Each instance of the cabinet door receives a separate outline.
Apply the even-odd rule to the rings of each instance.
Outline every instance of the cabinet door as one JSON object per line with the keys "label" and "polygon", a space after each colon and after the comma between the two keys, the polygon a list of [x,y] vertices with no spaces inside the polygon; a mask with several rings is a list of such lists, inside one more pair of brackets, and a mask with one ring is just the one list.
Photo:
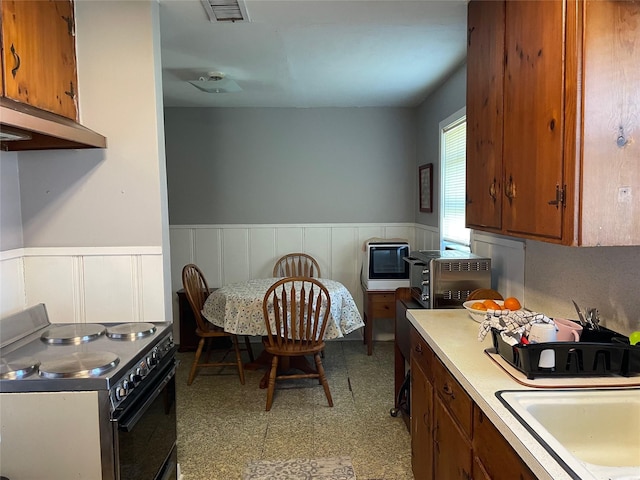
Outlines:
{"label": "cabinet door", "polygon": [[535,480],[536,477],[502,435],[479,408],[475,408],[474,419],[473,450],[474,454],[473,475],[474,480],[490,479],[495,480]]}
{"label": "cabinet door", "polygon": [[583,106],[583,141],[581,177],[583,182],[581,188],[582,214],[581,245],[640,245],[640,169],[638,162],[640,155],[640,39],[640,2],[598,0],[585,2],[584,20],[585,24],[583,74],[584,101]]}
{"label": "cabinet door", "polygon": [[443,404],[454,419],[464,434],[470,439],[472,435],[473,409],[473,401],[461,385],[450,373],[440,360],[435,360],[433,369],[434,373],[433,381],[434,391],[440,398]]}
{"label": "cabinet door", "polygon": [[435,420],[434,435],[434,479],[461,480],[468,480],[471,476],[472,470],[471,466],[472,458],[472,451],[470,443],[466,436],[459,428],[456,422],[447,410],[438,395],[434,395],[434,416]]}
{"label": "cabinet door", "polygon": [[4,96],[23,103],[76,120],[77,116],[77,99],[76,68],[73,4],[68,0],[31,1],[11,0],[2,0],[2,24]]}
{"label": "cabinet door", "polygon": [[559,0],[539,1],[524,1],[506,2],[506,25],[505,40],[506,54],[504,119],[505,209],[505,229],[510,232],[555,239],[562,238],[563,205],[555,203],[564,186],[563,173],[564,93],[564,2]]}
{"label": "cabinet door", "polygon": [[502,197],[503,168],[502,155],[503,133],[503,101],[505,6],[504,1],[484,0],[472,0],[468,6],[467,89],[467,117],[466,222],[468,228],[481,227],[499,230],[502,228]]}
{"label": "cabinet door", "polygon": [[426,372],[412,354],[411,367],[411,434],[412,468],[413,474],[416,479],[426,480],[433,479],[433,439],[432,435],[433,429],[432,425],[433,411],[433,390]]}

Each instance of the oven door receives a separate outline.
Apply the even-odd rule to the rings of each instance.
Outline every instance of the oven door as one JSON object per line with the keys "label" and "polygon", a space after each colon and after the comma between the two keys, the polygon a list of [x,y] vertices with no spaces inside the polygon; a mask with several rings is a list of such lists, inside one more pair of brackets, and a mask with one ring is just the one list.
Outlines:
{"label": "oven door", "polygon": [[175,383],[176,361],[173,355],[167,355],[168,362],[163,362],[162,367],[156,368],[157,373],[150,379],[146,377],[143,383],[132,392],[132,398],[128,398],[125,406],[113,414],[114,425],[116,480],[162,480],[177,479],[176,439],[177,435],[175,395]]}

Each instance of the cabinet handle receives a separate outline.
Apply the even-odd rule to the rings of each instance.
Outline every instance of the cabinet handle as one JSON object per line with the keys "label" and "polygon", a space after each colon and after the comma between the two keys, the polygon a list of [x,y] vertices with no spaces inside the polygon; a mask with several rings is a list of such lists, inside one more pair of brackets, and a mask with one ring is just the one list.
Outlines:
{"label": "cabinet handle", "polygon": [[416,345],[414,349],[414,350],[416,353],[420,353],[421,354],[423,352],[421,344],[416,344]]}
{"label": "cabinet handle", "polygon": [[549,205],[555,206],[557,210],[558,209],[560,204],[564,205],[565,190],[564,187],[561,190],[559,186],[560,185],[556,185],[556,194],[555,199],[548,202]]}
{"label": "cabinet handle", "polygon": [[623,148],[625,146],[629,143],[629,139],[626,137],[623,126],[619,126],[619,136],[617,137],[616,144],[619,148]]}
{"label": "cabinet handle", "polygon": [[61,16],[61,17],[65,22],[67,24],[68,32],[69,36],[74,36],[74,20],[70,15],[69,17]]}
{"label": "cabinet handle", "polygon": [[65,94],[73,99],[75,99],[75,92],[73,82],[70,82],[70,87],[69,91],[66,91],[64,92]]}
{"label": "cabinet handle", "polygon": [[19,69],[21,64],[20,57],[17,53],[15,49],[14,44],[12,44],[10,48],[10,50],[14,58],[15,67],[11,70],[12,77],[15,79],[17,72]]}
{"label": "cabinet handle", "polygon": [[514,198],[516,197],[516,188],[515,183],[513,180],[512,176],[509,176],[509,179],[505,187],[505,194],[510,201]]}
{"label": "cabinet handle", "polygon": [[445,383],[443,386],[443,391],[446,395],[450,396],[452,400],[455,399],[455,395],[449,384]]}
{"label": "cabinet handle", "polygon": [[497,199],[496,190],[496,179],[494,178],[492,183],[489,188],[489,196],[493,199],[494,203]]}

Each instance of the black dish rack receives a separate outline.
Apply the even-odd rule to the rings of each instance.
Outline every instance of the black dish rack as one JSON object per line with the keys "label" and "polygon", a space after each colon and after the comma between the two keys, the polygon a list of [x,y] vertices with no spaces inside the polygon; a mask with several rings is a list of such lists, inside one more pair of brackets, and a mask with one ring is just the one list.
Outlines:
{"label": "black dish rack", "polygon": [[[503,340],[498,329],[492,328],[493,345],[497,353],[510,364],[523,373],[530,379],[541,377],[610,376],[618,375],[628,377],[640,373],[640,345],[631,347],[628,337],[600,326],[599,330],[584,329],[579,342],[550,342],[542,344],[520,344],[512,346]],[[550,368],[539,367],[539,362],[542,351],[551,349],[555,352],[555,368]]]}

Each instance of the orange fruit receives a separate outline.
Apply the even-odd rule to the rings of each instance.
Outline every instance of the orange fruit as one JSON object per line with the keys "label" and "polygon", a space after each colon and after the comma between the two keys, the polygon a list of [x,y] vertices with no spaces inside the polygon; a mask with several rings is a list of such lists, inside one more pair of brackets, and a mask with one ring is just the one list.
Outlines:
{"label": "orange fruit", "polygon": [[487,310],[487,307],[481,302],[476,302],[471,305],[472,310],[473,309],[485,311]]}
{"label": "orange fruit", "polygon": [[493,300],[489,299],[486,300],[484,300],[483,303],[487,309],[501,310],[503,308]]}
{"label": "orange fruit", "polygon": [[504,307],[510,310],[518,310],[522,308],[521,304],[516,297],[510,297],[504,300]]}

